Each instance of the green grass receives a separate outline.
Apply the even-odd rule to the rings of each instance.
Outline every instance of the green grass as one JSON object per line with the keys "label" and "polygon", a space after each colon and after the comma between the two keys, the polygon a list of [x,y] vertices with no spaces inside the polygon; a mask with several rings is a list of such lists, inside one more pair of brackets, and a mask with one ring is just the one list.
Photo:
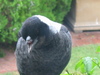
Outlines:
{"label": "green grass", "polygon": [[4,73],[0,74],[1,75],[19,75],[18,72],[7,72],[9,73]]}
{"label": "green grass", "polygon": [[[70,73],[74,73],[75,72],[74,68],[77,62],[83,57],[89,57],[87,56],[92,57],[96,57],[100,59],[100,53],[96,53],[96,50],[99,45],[100,47],[100,45],[96,44],[92,44],[90,45],[86,45],[77,47],[73,47],[72,52],[72,56],[70,61],[68,65],[65,69],[67,69]],[[8,73],[0,74],[1,75],[20,75],[16,72],[10,72]],[[94,73],[93,75],[100,75],[100,69],[98,68],[97,68]],[[63,73],[64,73],[64,72],[63,71]]]}
{"label": "green grass", "polygon": [[[71,73],[75,72],[74,68],[77,62],[83,57],[96,57],[100,59],[100,53],[96,53],[96,50],[99,45],[100,47],[100,45],[96,44],[93,44],[89,45],[85,45],[77,47],[73,47],[72,52],[72,56],[70,61],[68,65],[65,69],[66,69]],[[100,68],[96,69],[93,75],[100,75],[100,69],[98,69]]]}

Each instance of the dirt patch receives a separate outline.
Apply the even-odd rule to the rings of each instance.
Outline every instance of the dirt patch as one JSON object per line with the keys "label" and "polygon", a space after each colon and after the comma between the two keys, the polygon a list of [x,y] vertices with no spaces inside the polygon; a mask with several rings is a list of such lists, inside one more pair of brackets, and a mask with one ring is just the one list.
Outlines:
{"label": "dirt patch", "polygon": [[[89,44],[95,44],[100,43],[100,32],[85,32],[81,33],[70,33],[72,34],[72,38],[73,46],[79,46]],[[10,50],[7,51],[6,49],[6,51],[4,50],[6,54],[6,56],[2,58],[0,58],[0,73],[8,72],[13,71],[17,71],[16,65],[16,61],[14,53],[14,51]]]}
{"label": "dirt patch", "polygon": [[99,32],[95,31],[97,32],[90,32],[76,33],[71,33],[72,35],[73,46],[78,46],[90,44],[96,44],[100,43],[100,32],[98,31]]}
{"label": "dirt patch", "polygon": [[9,51],[11,50],[7,51],[4,51],[6,55],[2,58],[0,58],[0,73],[8,72],[12,71],[16,71],[17,70],[16,65],[15,61],[16,62],[15,58],[14,51]]}

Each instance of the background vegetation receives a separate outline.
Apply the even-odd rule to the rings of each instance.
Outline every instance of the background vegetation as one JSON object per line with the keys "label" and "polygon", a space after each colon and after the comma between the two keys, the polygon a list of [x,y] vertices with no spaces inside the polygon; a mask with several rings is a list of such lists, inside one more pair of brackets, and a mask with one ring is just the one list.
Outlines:
{"label": "background vegetation", "polygon": [[4,51],[3,50],[2,51],[0,47],[0,58],[4,57],[5,55]]}
{"label": "background vegetation", "polygon": [[73,0],[0,0],[0,42],[3,43],[9,43],[16,42],[17,38],[17,35],[18,31],[20,28],[22,24],[25,20],[27,18],[33,15],[39,14],[42,15],[46,16],[52,20],[54,21],[61,22],[62,22],[62,21],[64,17],[70,9],[71,7],[70,8],[71,2]]}

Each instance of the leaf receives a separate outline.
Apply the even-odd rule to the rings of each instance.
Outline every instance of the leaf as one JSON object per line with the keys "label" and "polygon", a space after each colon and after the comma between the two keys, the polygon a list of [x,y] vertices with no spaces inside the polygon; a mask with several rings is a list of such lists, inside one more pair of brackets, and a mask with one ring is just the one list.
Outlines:
{"label": "leaf", "polygon": [[80,62],[79,60],[75,66],[75,70],[76,70],[81,67],[79,66],[82,66],[83,60],[81,58]]}
{"label": "leaf", "polygon": [[94,61],[98,62],[97,61],[96,59],[90,57],[85,57],[83,58],[79,61],[78,62],[75,67],[75,69],[76,71],[79,67],[80,72],[84,74],[85,73],[90,74],[88,75],[92,75],[96,66],[97,66],[95,62],[94,63],[93,60],[94,59]]}
{"label": "leaf", "polygon": [[92,59],[89,57],[85,57],[84,60],[84,66],[86,70],[87,73],[91,72],[92,68]]}
{"label": "leaf", "polygon": [[93,60],[92,58],[93,64],[93,68],[98,67],[100,68],[100,59],[96,58],[94,58]]}
{"label": "leaf", "polygon": [[81,73],[86,73],[86,69],[84,65],[84,63],[82,63],[82,66],[81,64],[80,69]]}

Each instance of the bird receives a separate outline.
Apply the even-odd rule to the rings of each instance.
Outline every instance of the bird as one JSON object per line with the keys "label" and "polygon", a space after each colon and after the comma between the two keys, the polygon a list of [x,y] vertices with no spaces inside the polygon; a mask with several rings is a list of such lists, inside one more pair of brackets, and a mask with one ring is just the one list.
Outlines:
{"label": "bird", "polygon": [[44,16],[40,15],[34,15],[28,18],[23,22],[22,26],[19,31],[18,36],[18,40],[16,46],[15,54],[16,58],[16,63],[18,71],[20,75],[60,75],[64,69],[68,64],[70,60],[71,57],[72,41],[71,35],[69,30],[63,25],[57,22],[55,22]]}

